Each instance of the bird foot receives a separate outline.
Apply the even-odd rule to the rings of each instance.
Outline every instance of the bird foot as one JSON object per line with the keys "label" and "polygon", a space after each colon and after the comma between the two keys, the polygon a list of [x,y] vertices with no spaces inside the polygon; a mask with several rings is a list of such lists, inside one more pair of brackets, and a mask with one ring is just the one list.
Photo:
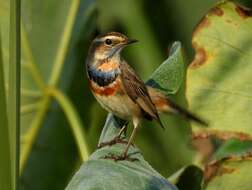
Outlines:
{"label": "bird foot", "polygon": [[100,143],[97,147],[98,149],[102,148],[106,146],[111,146],[118,143],[121,144],[128,144],[128,142],[129,141],[125,140],[122,139],[126,137],[121,138],[119,137],[115,137],[115,138],[109,141]]}
{"label": "bird foot", "polygon": [[127,154],[124,154],[124,153],[120,155],[111,154],[111,153],[107,155],[102,158],[105,159],[114,160],[115,162],[120,161],[124,161],[124,160],[132,162],[137,161],[139,161],[139,159],[135,158],[129,158],[131,157]]}

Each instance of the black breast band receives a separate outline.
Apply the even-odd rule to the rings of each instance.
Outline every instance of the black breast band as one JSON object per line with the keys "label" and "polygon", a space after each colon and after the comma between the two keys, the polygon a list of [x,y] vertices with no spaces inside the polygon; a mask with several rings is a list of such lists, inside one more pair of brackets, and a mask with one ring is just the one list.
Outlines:
{"label": "black breast band", "polygon": [[118,69],[107,72],[100,71],[96,70],[98,69],[88,68],[88,74],[89,78],[100,86],[106,86],[110,84],[115,81],[118,75],[119,75],[119,71]]}

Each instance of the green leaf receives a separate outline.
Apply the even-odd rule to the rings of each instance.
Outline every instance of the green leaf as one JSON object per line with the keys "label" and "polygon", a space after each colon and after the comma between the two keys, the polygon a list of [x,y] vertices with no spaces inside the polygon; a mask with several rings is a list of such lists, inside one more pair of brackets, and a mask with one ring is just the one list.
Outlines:
{"label": "green leaf", "polygon": [[[71,83],[74,76],[75,67],[80,64],[80,53],[82,56],[87,44],[82,44],[83,47],[79,47],[80,41],[87,40],[94,30],[95,14],[95,5],[94,0],[80,1],[73,1],[63,0],[63,1],[53,0],[43,1],[33,0],[22,1],[21,36],[22,44],[21,85],[21,152],[20,150],[21,185],[25,189],[29,188],[38,190],[51,188],[56,189],[61,189],[66,185],[62,182],[66,181],[74,169],[73,165],[77,164],[81,156],[78,157],[73,138],[80,148],[86,139],[79,139],[83,134],[76,134],[74,129],[69,127],[68,121],[76,122],[77,115],[73,105],[66,115],[63,114],[62,109],[70,105],[70,101],[62,101],[62,97],[65,100],[67,96],[65,92]],[[63,96],[57,98],[53,99],[53,94],[48,91],[52,90],[63,92]],[[82,150],[82,158],[86,158],[84,149],[78,148]],[[54,173],[55,175],[42,179],[40,175],[48,176]],[[42,166],[40,161],[45,161]],[[55,105],[55,99],[59,103]],[[82,122],[78,120],[78,125]],[[65,155],[67,156],[62,160]]]}
{"label": "green leaf", "polygon": [[1,172],[1,176],[0,189],[8,189],[12,190],[16,189],[17,165],[17,143],[18,139],[17,134],[17,129],[19,122],[18,110],[19,108],[19,64],[19,29],[19,1],[10,1],[0,0],[0,36],[1,40],[0,45],[0,63],[1,67],[0,72],[0,93],[1,125],[0,129],[1,141],[0,149],[2,154],[0,164]]}
{"label": "green leaf", "polygon": [[[177,188],[171,184],[163,177],[150,166],[143,158],[138,148],[131,146],[129,152],[132,158],[139,159],[136,161],[120,161],[116,162],[112,160],[104,159],[104,157],[110,154],[116,155],[120,155],[125,148],[126,144],[116,144],[112,146],[107,146],[97,150],[91,155],[88,161],[84,163],[77,173],[74,176],[68,185],[66,189],[68,190],[79,189],[86,189],[84,190],[93,189],[100,189],[100,188],[112,190],[113,189],[133,189],[159,189],[176,190]],[[109,115],[107,119],[106,123],[104,127],[104,132],[101,136],[101,139],[108,140],[116,134],[120,128],[120,124],[114,119],[112,115]]]}
{"label": "green leaf", "polygon": [[[67,17],[74,5],[69,1],[64,1],[59,4],[57,1],[44,2],[38,1],[22,1],[21,35],[22,43],[22,65],[21,70],[22,74],[21,83],[21,88],[34,92],[41,93],[41,97],[37,98],[22,96],[21,99],[21,107],[33,104],[39,102],[41,102],[37,108],[21,116],[21,141],[20,164],[21,171],[22,171],[31,151],[33,145],[37,137],[40,128],[44,120],[46,113],[50,106],[50,98],[46,96],[44,90],[52,74],[56,72],[52,69],[57,63],[57,69],[59,64],[57,60],[56,64],[56,57],[60,56],[62,49],[59,43],[63,41],[69,41],[71,37],[64,38],[65,31],[69,28],[69,23],[66,22],[71,19]],[[45,11],[39,13],[36,9],[44,9]],[[64,60],[62,60],[60,65],[64,65]],[[79,8],[75,8],[77,12]],[[59,10],[56,13],[55,9]]]}
{"label": "green leaf", "polygon": [[238,139],[230,139],[226,141],[217,149],[217,150],[212,157],[211,160],[215,161],[219,161],[225,158],[231,158],[235,157],[240,158],[250,155],[252,152],[252,141],[242,141]]}
{"label": "green leaf", "polygon": [[[126,144],[116,144],[112,146],[107,146],[97,150],[91,155],[89,159],[80,169],[75,175],[70,182],[67,189],[93,189],[97,188],[112,189],[176,189],[176,187],[172,185],[145,161],[137,147],[130,147],[129,152],[132,158],[136,158],[139,160],[134,162],[124,161],[115,162],[112,160],[103,159],[109,154],[120,155],[125,148]],[[179,88],[183,79],[183,71],[182,73],[183,64],[181,50],[181,46],[179,42],[175,42],[171,49],[170,57],[157,69],[146,84],[153,85],[153,83],[156,87],[160,87],[167,92],[176,92]],[[109,113],[100,138],[99,143],[106,142],[114,138],[119,133],[120,128],[126,123],[110,114]],[[127,179],[127,183],[125,183],[125,179]],[[165,80],[163,77],[166,75]]]}
{"label": "green leaf", "polygon": [[174,94],[178,91],[181,86],[184,79],[185,71],[184,61],[183,54],[181,48],[181,43],[179,42],[174,42],[171,47],[170,49],[169,56],[155,71],[147,82],[147,85],[149,85],[155,88],[157,88],[163,91],[164,93],[169,94]]}
{"label": "green leaf", "polygon": [[168,183],[165,178],[164,178],[159,175],[152,173],[144,167],[136,163],[129,163],[131,164],[123,163],[115,163],[114,161],[102,160],[89,160],[86,164],[81,167],[67,187],[66,190],[81,189],[85,190],[98,189],[110,190],[115,189],[127,190],[129,189],[133,190],[142,189],[148,189],[152,190],[156,189],[169,190],[176,190],[176,187]]}
{"label": "green leaf", "polygon": [[211,134],[216,135],[220,138],[224,139],[232,137],[251,139],[252,130],[251,126],[252,120],[252,96],[252,85],[248,82],[252,80],[251,72],[252,68],[252,37],[251,33],[252,29],[252,22],[251,11],[235,4],[229,1],[225,1],[220,3],[207,14],[198,25],[194,33],[192,42],[196,52],[195,58],[188,69],[187,76],[187,91],[186,93],[190,109],[198,113],[209,122],[210,127],[203,130],[196,127],[196,125],[192,124],[194,133],[200,134]]}

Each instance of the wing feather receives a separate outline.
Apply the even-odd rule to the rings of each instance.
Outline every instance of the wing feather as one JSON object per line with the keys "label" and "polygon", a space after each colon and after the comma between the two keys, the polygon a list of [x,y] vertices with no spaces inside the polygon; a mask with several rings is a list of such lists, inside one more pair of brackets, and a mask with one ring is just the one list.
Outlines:
{"label": "wing feather", "polygon": [[140,106],[140,108],[154,119],[158,121],[160,125],[164,128],[161,122],[156,108],[151,99],[147,89],[144,83],[132,68],[125,62],[124,62],[120,64],[121,74],[121,79],[127,94],[134,102]]}

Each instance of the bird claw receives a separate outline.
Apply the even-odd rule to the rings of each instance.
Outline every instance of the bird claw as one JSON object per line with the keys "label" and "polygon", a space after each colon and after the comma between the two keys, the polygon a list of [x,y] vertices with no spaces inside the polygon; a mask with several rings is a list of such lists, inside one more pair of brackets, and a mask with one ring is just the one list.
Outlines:
{"label": "bird claw", "polygon": [[121,138],[119,137],[115,137],[115,138],[109,141],[100,143],[97,147],[98,149],[102,148],[106,146],[111,146],[118,143],[121,144],[127,144],[128,142],[129,141],[125,140],[122,139],[126,137]]}
{"label": "bird claw", "polygon": [[139,161],[139,159],[135,158],[129,158],[131,157],[127,154],[126,156],[126,154],[116,155],[111,153],[103,157],[103,159],[108,159],[116,161],[114,162],[120,161],[124,161],[124,160],[132,162],[137,161]]}

